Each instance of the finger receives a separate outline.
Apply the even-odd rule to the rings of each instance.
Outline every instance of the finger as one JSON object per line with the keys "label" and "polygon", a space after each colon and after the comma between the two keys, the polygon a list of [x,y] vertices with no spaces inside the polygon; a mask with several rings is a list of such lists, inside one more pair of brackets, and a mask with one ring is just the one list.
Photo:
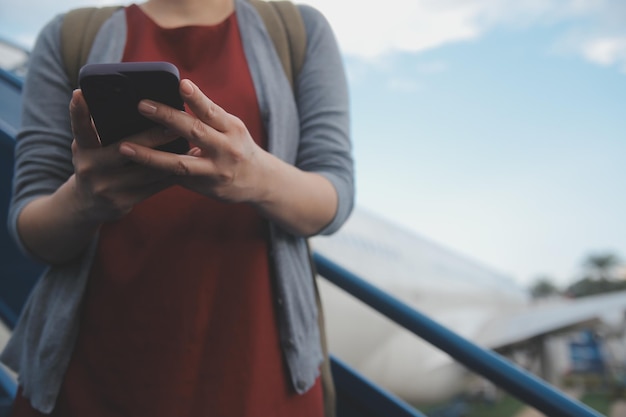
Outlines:
{"label": "finger", "polygon": [[185,79],[180,82],[180,92],[181,96],[186,103],[193,114],[199,119],[208,125],[220,132],[227,132],[231,115],[218,105],[211,100],[190,80]]}
{"label": "finger", "polygon": [[204,149],[216,149],[220,147],[226,139],[223,134],[211,126],[194,116],[166,105],[148,100],[142,100],[139,104],[138,109],[144,116],[167,128],[172,131],[177,132],[194,144]]}
{"label": "finger", "polygon": [[176,178],[169,173],[136,164],[133,164],[114,171],[107,177],[99,188],[104,195],[115,196],[125,196],[136,201],[140,200],[143,196],[151,194],[150,189],[157,188],[159,183],[161,189],[174,184]]}
{"label": "finger", "polygon": [[127,184],[130,186],[134,184],[140,185],[143,183],[150,182],[156,179],[163,178],[172,175],[162,170],[156,169],[152,167],[142,165],[129,161],[128,158],[123,158],[129,162],[128,164],[118,169],[117,176],[121,178],[122,183]]}
{"label": "finger", "polygon": [[143,166],[154,168],[158,170],[180,176],[197,175],[211,175],[213,165],[210,159],[202,159],[188,155],[179,155],[138,146],[125,142],[120,145],[120,152],[129,159]]}
{"label": "finger", "polygon": [[192,147],[187,153],[187,155],[196,157],[200,157],[202,155],[202,151],[201,149],[197,147]]}
{"label": "finger", "polygon": [[131,142],[138,145],[151,148],[155,148],[168,143],[180,137],[181,135],[170,129],[163,128],[162,126],[157,126],[142,132],[128,137],[122,142]]}
{"label": "finger", "polygon": [[69,108],[71,120],[72,133],[77,145],[82,148],[93,149],[102,147],[101,146],[98,136],[91,120],[90,113],[81,91],[79,90],[75,90],[72,95]]}
{"label": "finger", "polygon": [[121,171],[119,176],[120,186],[135,193],[140,193],[143,189],[151,184],[160,183],[166,183],[170,185],[173,183],[173,177],[170,173],[150,167],[146,167],[138,164],[131,164],[123,171]]}

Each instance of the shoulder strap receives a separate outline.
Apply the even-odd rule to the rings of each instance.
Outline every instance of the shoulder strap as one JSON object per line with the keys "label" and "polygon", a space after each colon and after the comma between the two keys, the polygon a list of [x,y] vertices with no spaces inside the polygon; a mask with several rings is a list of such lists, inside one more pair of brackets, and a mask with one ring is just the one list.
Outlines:
{"label": "shoulder strap", "polygon": [[324,417],[336,417],[337,413],[337,395],[332,373],[330,356],[327,338],[324,310],[317,280],[317,272],[313,256],[312,249],[308,240],[306,241],[308,252],[310,265],[312,270],[316,304],[318,312],[318,325],[320,336],[320,342],[324,358],[323,362],[320,366],[320,375],[322,386],[325,412]]}
{"label": "shoulder strap", "polygon": [[254,6],[261,17],[270,36],[280,59],[284,70],[293,90],[295,91],[295,81],[303,65],[306,52],[306,33],[305,26],[298,8],[294,3],[288,0],[275,1],[255,0],[250,0],[250,3]]}
{"label": "shoulder strap", "polygon": [[91,7],[75,9],[68,12],[64,15],[61,31],[61,50],[64,67],[70,81],[75,89],[78,85],[78,74],[82,66],[87,60],[97,33],[104,22],[117,10],[124,6],[99,7]]}
{"label": "shoulder strap", "polygon": [[[274,1],[250,0],[251,4],[256,8],[264,23],[280,59],[286,75],[293,89],[295,88],[295,80],[302,67],[306,51],[306,32],[302,18],[296,5],[288,0]],[[77,87],[78,74],[81,67],[86,62],[97,34],[103,23],[117,10],[124,6],[110,6],[101,8],[95,7],[78,8],[67,12],[64,18],[61,30],[61,50],[64,67],[73,87]]]}

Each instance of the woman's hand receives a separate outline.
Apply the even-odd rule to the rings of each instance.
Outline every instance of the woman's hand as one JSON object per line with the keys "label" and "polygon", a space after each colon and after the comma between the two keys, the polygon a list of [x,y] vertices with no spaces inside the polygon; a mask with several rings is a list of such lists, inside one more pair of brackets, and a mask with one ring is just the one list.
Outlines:
{"label": "woman's hand", "polygon": [[[70,111],[74,140],[72,144],[73,160],[75,173],[52,194],[35,198],[24,207],[18,218],[18,230],[23,243],[33,255],[50,264],[62,264],[74,258],[81,253],[92,239],[102,223],[119,217],[131,210],[134,205],[161,190],[173,184],[171,173],[131,163],[119,153],[119,145],[101,146],[90,118],[88,109],[80,91],[74,91],[70,106]],[[175,137],[172,133],[165,133],[161,127],[127,138],[128,142],[149,148],[169,142]]]}
{"label": "woman's hand", "polygon": [[119,152],[138,164],[175,174],[178,178],[177,183],[204,195],[230,202],[247,202],[253,204],[266,216],[294,234],[305,235],[314,234],[333,219],[337,206],[337,197],[334,187],[324,176],[315,173],[302,171],[278,159],[261,148],[255,143],[243,122],[235,116],[230,114],[209,99],[189,79],[180,82],[180,94],[194,115],[183,112],[159,103],[145,100],[140,103],[139,109],[142,114],[189,140],[193,146],[187,155],[178,155],[155,150],[136,142],[126,141],[120,145]]}
{"label": "woman's hand", "polygon": [[260,176],[263,166],[260,160],[263,156],[264,152],[253,140],[243,122],[238,118],[228,113],[208,98],[189,80],[182,80],[181,85],[181,94],[195,116],[152,101],[145,100],[140,103],[139,109],[142,114],[169,128],[190,141],[193,147],[185,156],[152,150],[140,144],[126,142],[121,145],[120,152],[140,164],[153,167],[176,175],[180,184],[203,195],[230,202],[255,201],[261,198]]}
{"label": "woman's hand", "polygon": [[[70,105],[70,113],[74,140],[72,144],[73,163],[75,168],[74,183],[76,211],[81,218],[98,223],[118,218],[129,212],[134,205],[173,184],[170,173],[132,163],[119,154],[119,144],[113,144],[106,147],[102,147],[90,118],[88,109],[81,92],[77,90],[73,95]],[[165,132],[163,128],[155,128],[127,138],[129,142],[149,147],[155,147],[175,139],[176,135]]]}

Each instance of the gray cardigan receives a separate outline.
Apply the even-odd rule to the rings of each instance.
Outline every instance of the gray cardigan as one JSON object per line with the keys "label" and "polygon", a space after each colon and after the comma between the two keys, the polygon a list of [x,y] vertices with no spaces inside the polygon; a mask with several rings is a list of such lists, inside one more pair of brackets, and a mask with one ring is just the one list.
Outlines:
{"label": "gray cardigan", "polygon": [[[338,209],[334,219],[321,233],[328,234],[338,230],[352,211],[354,190],[349,124],[347,85],[340,54],[331,29],[322,15],[310,6],[299,6],[307,31],[307,50],[304,65],[296,83],[297,97],[295,101],[272,43],[256,10],[244,0],[236,0],[236,9],[245,55],[249,64],[269,142],[269,152],[303,170],[320,173],[331,181],[338,195]],[[59,32],[63,16],[58,16],[43,29],[34,48],[24,89],[23,125],[17,139],[13,196],[9,214],[9,230],[25,252],[17,231],[17,217],[24,206],[34,198],[54,192],[73,172],[70,145],[72,139],[68,110],[72,90],[60,60]],[[79,308],[90,271],[96,244],[95,239],[79,258],[65,265],[48,267],[27,301],[17,326],[0,359],[18,373],[23,392],[35,408],[45,413],[52,412],[74,346],[79,326]],[[315,381],[322,358],[312,277],[305,239],[290,234],[271,224],[271,257],[277,281],[276,289],[281,345],[295,390],[300,393],[307,391]],[[102,27],[96,38],[88,63],[121,61],[126,37],[126,23],[124,11],[117,11]]]}

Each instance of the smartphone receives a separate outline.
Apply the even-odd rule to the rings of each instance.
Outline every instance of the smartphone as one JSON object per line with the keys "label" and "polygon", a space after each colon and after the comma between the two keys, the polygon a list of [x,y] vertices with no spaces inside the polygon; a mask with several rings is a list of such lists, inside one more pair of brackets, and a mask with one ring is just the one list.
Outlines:
{"label": "smartphone", "polygon": [[[184,103],[179,93],[179,72],[176,66],[167,62],[126,62],[122,63],[98,64],[88,64],[82,67],[79,73],[79,85],[86,101],[93,121],[103,146],[109,145],[129,136],[147,130],[157,124],[140,114],[137,107],[140,100],[147,99],[166,104],[174,108],[184,111]],[[186,139],[179,138],[155,149],[182,154],[189,150],[189,145]]]}

